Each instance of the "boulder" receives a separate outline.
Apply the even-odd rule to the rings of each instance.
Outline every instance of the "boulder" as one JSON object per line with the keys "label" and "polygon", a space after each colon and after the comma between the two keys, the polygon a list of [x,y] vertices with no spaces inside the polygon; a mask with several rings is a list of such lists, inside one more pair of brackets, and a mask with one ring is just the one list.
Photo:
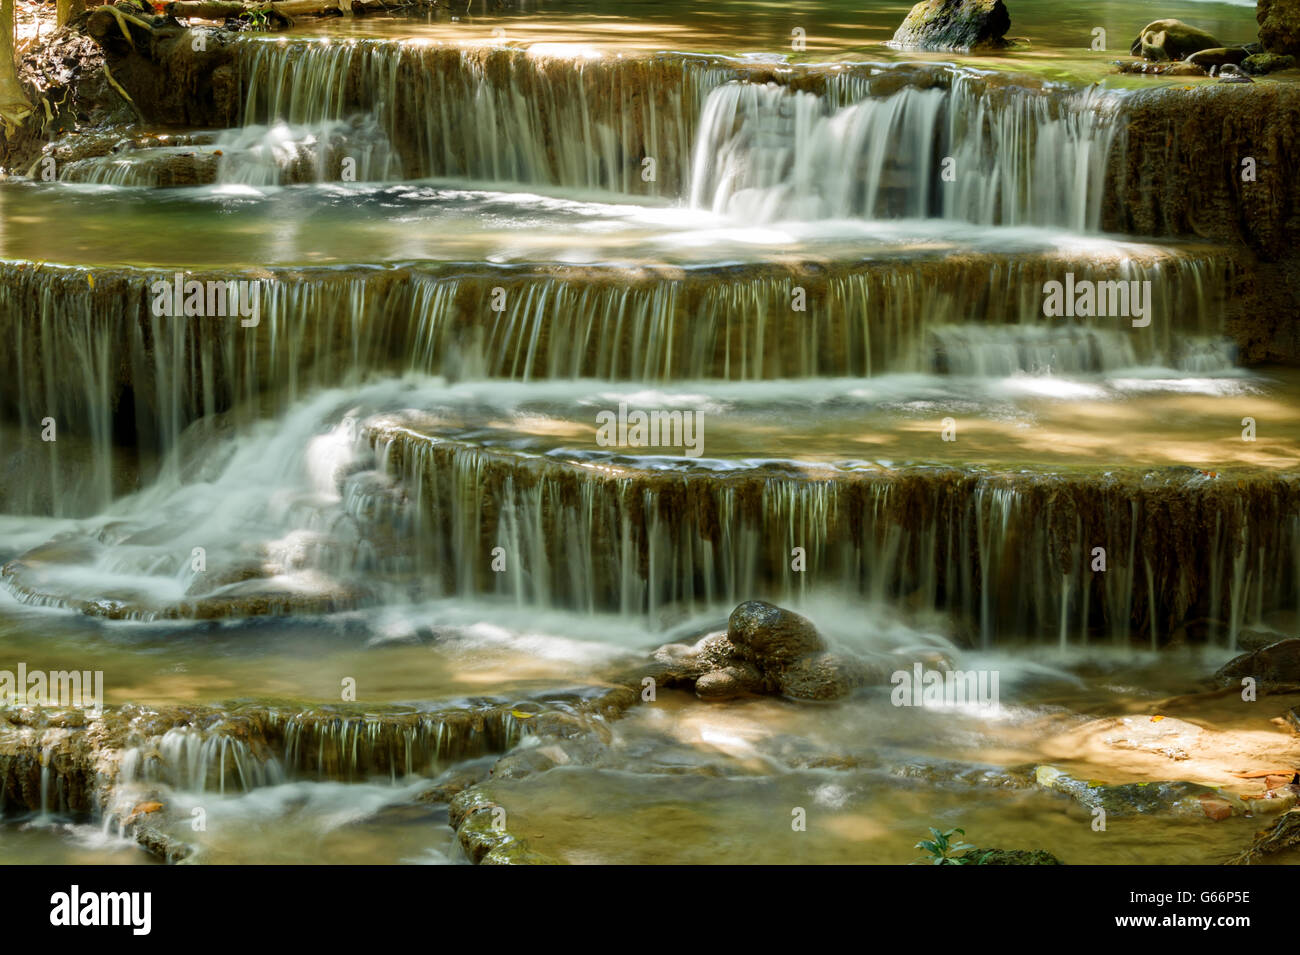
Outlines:
{"label": "boulder", "polygon": [[1254,75],[1260,75],[1295,68],[1297,64],[1297,57],[1293,55],[1286,55],[1266,52],[1250,55],[1241,64],[1242,69],[1247,73]]}
{"label": "boulder", "polygon": [[904,49],[942,51],[999,49],[1009,45],[1004,36],[1010,27],[1010,17],[1003,0],[923,0],[912,8],[894,35],[891,45]]}
{"label": "boulder", "polygon": [[1292,638],[1279,641],[1268,646],[1241,655],[1228,662],[1215,673],[1214,680],[1220,686],[1238,686],[1243,678],[1251,677],[1261,684],[1267,686],[1281,684],[1300,683],[1300,638]]}
{"label": "boulder", "polygon": [[763,601],[748,601],[737,606],[729,617],[727,637],[739,650],[741,654],[762,666],[787,664],[802,656],[825,649],[825,644],[812,623],[800,615]]}
{"label": "boulder", "polygon": [[1257,0],[1257,21],[1260,25],[1259,38],[1265,51],[1270,53],[1300,55],[1300,0]]}
{"label": "boulder", "polygon": [[697,681],[695,687],[697,695],[702,700],[717,702],[763,693],[767,688],[768,684],[761,672],[750,663],[741,662],[705,673]]}
{"label": "boulder", "polygon": [[797,700],[820,701],[838,699],[870,681],[874,674],[870,667],[854,659],[826,651],[826,644],[812,623],[800,615],[764,601],[748,601],[739,605],[730,615],[727,632],[705,635],[695,645],[667,644],[653,651],[653,677],[665,686],[691,686],[701,700],[720,702],[753,695],[778,694]]}
{"label": "boulder", "polygon": [[1145,27],[1131,45],[1130,54],[1150,60],[1182,60],[1199,51],[1223,46],[1214,36],[1205,31],[1175,19],[1153,21]]}
{"label": "boulder", "polygon": [[1221,67],[1226,64],[1239,65],[1249,56],[1247,49],[1239,48],[1216,47],[1201,50],[1186,57],[1186,62],[1208,69],[1215,67]]}
{"label": "boulder", "polygon": [[847,695],[853,690],[867,683],[870,675],[866,667],[854,661],[832,653],[822,652],[805,656],[795,661],[780,672],[778,686],[782,695],[799,700],[833,700]]}

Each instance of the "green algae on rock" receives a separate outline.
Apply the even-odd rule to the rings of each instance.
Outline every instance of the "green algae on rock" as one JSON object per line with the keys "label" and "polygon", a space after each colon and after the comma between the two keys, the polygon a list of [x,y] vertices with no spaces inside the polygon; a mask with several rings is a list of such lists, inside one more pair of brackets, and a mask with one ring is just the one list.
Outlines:
{"label": "green algae on rock", "polygon": [[922,0],[911,9],[893,37],[892,44],[900,48],[934,51],[971,51],[998,50],[1008,45],[1005,35],[1011,24],[1010,16],[1003,0]]}

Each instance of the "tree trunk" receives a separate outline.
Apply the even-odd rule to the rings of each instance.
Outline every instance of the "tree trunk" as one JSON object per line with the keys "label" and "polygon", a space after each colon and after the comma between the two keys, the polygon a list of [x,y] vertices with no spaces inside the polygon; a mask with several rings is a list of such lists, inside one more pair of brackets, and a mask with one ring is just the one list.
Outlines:
{"label": "tree trunk", "polygon": [[14,38],[15,12],[15,0],[0,0],[0,119],[4,123],[6,134],[10,133],[31,114],[32,108],[24,90],[18,82]]}
{"label": "tree trunk", "polygon": [[57,0],[56,7],[57,26],[61,27],[86,9],[86,0]]}

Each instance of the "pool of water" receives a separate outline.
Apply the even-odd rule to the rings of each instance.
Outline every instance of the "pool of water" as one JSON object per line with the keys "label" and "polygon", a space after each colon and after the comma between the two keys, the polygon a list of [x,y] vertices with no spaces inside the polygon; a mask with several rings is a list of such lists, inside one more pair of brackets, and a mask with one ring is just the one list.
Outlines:
{"label": "pool of water", "polygon": [[[553,263],[575,265],[711,265],[758,262],[852,262],[888,259],[930,259],[970,252],[1118,263],[1134,258],[1155,258],[1198,246],[1079,234],[1065,229],[981,226],[939,219],[792,221],[755,225],[731,216],[660,201],[503,190],[499,185],[476,189],[459,182],[258,187],[236,185],[170,189],[54,184],[0,186],[0,258],[37,264],[238,269],[301,265],[333,266],[417,262]],[[51,229],[51,219],[65,224]]]}
{"label": "pool of water", "polygon": [[[1009,68],[1102,75],[1117,56],[1126,56],[1140,29],[1153,20],[1176,17],[1206,30],[1228,44],[1252,41],[1257,33],[1253,3],[1182,0],[1176,2],[1101,0],[1063,6],[1053,0],[1022,0],[1008,5],[1012,21],[1007,37],[1026,41],[1015,49],[993,56],[971,57],[896,51],[886,45],[912,6],[906,2],[857,3],[827,0],[776,5],[755,0],[733,0],[705,5],[682,0],[666,3],[641,0],[619,3],[615,9],[599,0],[576,0],[557,5],[524,3],[517,11],[491,12],[479,2],[467,2],[463,13],[441,13],[426,20],[393,21],[363,17],[341,24],[336,21],[299,27],[295,32],[311,35],[376,37],[449,43],[516,45],[558,55],[676,51],[728,54],[785,55],[800,61],[855,58],[957,60]],[[1104,43],[1104,49],[1093,49],[1094,42]]]}

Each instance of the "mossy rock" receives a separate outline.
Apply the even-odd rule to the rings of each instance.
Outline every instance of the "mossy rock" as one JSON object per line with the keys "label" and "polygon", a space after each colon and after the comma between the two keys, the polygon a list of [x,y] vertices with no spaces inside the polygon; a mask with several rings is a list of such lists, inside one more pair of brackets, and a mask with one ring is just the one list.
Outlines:
{"label": "mossy rock", "polygon": [[1046,850],[1011,850],[978,848],[969,850],[957,857],[967,860],[968,864],[1001,866],[1020,865],[1065,865],[1062,861]]}

